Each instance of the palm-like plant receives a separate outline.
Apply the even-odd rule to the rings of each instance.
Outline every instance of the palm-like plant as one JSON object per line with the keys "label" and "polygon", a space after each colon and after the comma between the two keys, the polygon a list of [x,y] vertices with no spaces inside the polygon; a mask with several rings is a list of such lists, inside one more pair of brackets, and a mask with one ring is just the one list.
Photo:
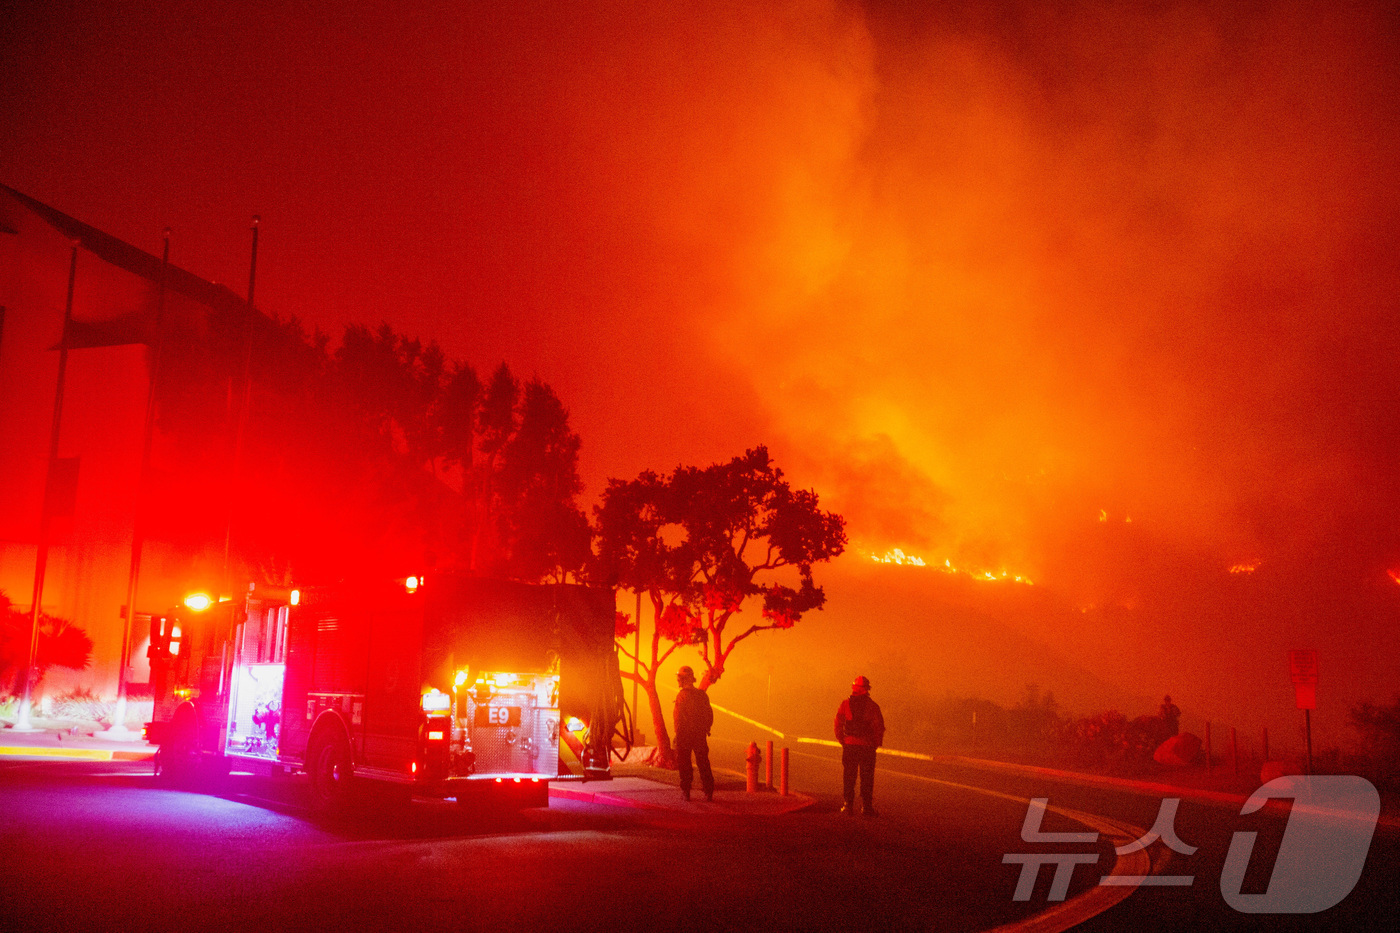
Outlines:
{"label": "palm-like plant", "polygon": [[[52,616],[41,612],[39,620],[39,638],[36,662],[39,680],[50,667],[56,665],[76,670],[86,669],[91,663],[93,642],[83,629],[66,619]],[[22,679],[27,666],[31,627],[29,615],[15,610],[13,603],[4,592],[0,590],[0,683],[9,683],[11,693],[20,693],[23,687]]]}

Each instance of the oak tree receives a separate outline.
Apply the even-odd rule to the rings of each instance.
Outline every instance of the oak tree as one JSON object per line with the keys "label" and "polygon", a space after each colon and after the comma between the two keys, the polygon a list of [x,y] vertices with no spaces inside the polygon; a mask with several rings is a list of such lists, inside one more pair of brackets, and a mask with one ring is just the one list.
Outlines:
{"label": "oak tree", "polygon": [[[679,467],[667,477],[648,471],[631,481],[611,480],[595,513],[598,546],[593,573],[614,585],[644,594],[652,605],[652,633],[635,675],[624,669],[623,678],[635,680],[646,692],[658,741],[659,759],[669,765],[674,757],[657,687],[662,666],[682,644],[697,648],[705,668],[699,683],[701,690],[720,680],[735,646],[759,632],[791,628],[804,613],[823,607],[825,591],[814,582],[813,565],[839,556],[846,543],[843,517],[821,509],[815,491],[793,489],[762,445],[730,461],[703,468]],[[622,656],[635,657],[628,640],[641,620],[619,617],[618,634]],[[757,613],[738,618],[748,605]]]}

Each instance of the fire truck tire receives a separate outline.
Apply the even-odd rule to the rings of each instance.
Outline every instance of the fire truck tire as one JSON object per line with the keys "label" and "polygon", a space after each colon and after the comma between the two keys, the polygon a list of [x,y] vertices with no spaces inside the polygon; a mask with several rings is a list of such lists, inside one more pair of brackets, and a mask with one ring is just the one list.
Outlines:
{"label": "fire truck tire", "polygon": [[171,723],[165,740],[159,750],[161,777],[170,785],[182,788],[192,788],[197,781],[199,764],[197,747],[196,724],[193,716],[177,716]]}
{"label": "fire truck tire", "polygon": [[222,789],[227,785],[233,769],[233,760],[224,754],[211,757],[206,763],[208,774],[215,788]]}
{"label": "fire truck tire", "polygon": [[319,813],[338,813],[346,810],[351,802],[354,781],[351,751],[347,739],[340,730],[333,728],[322,728],[312,738],[307,757],[307,768],[310,778],[312,808]]}

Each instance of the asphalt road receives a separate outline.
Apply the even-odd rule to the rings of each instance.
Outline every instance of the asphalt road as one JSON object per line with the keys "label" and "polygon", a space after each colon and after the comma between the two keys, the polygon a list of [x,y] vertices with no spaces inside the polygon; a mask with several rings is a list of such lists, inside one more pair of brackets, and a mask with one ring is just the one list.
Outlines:
{"label": "asphalt road", "polygon": [[[1350,894],[1334,906],[1316,913],[1244,913],[1231,906],[1222,890],[1222,875],[1236,833],[1258,834],[1239,893],[1263,896],[1270,888],[1273,874],[1284,870],[1277,863],[1289,815],[1287,806],[1241,816],[1240,806],[1180,799],[1171,824],[1183,848],[1195,848],[1189,855],[1175,852],[1159,842],[1144,851],[1152,857],[1155,875],[1191,879],[1189,884],[1140,886],[1121,902],[1072,927],[1084,931],[1347,931],[1400,930],[1400,832],[1382,825],[1375,831],[1360,876]],[[1046,798],[1052,808],[1071,809],[1100,817],[1134,830],[1155,829],[1164,801],[1163,795],[1087,786],[1046,776],[990,773],[986,770],[907,760],[883,761],[877,773],[877,804],[884,819],[930,833],[949,831],[939,808],[991,792],[1019,798]],[[1059,843],[1026,844],[1018,838],[1028,805],[1021,802],[1010,823],[992,822],[980,825],[981,815],[959,823],[967,832],[978,832],[1007,845],[1006,853],[1092,853],[1094,846]],[[967,897],[1002,902],[1013,898],[1022,868],[1019,864],[1002,864],[1000,855],[981,862],[986,883],[964,892]],[[1105,866],[1114,860],[1101,843],[1098,865],[1073,866],[1071,899],[1083,881],[1098,885]],[[836,750],[814,749],[802,752],[799,767],[815,769],[824,765],[836,781]],[[1044,866],[1028,903],[1046,909],[1053,866]],[[931,789],[959,785],[978,788],[953,800],[936,796]],[[1335,869],[1323,857],[1306,863],[1308,871],[1325,876]],[[1080,830],[1086,827],[1045,819],[1042,830]]]}
{"label": "asphalt road", "polygon": [[[1049,797],[1051,807],[1084,810],[1135,826],[1152,827],[1159,800],[907,761],[883,762],[877,776],[879,820],[850,819],[837,814],[839,775],[834,753],[793,750],[793,787],[817,795],[815,807],[779,817],[726,816],[681,810],[643,810],[564,800],[503,822],[473,819],[448,802],[371,801],[354,819],[318,823],[305,810],[302,780],[235,775],[217,795],[164,790],[141,763],[0,761],[0,848],[7,864],[0,890],[0,928],[27,930],[643,930],[983,930],[1036,915],[1049,907],[1050,868],[1024,903],[1013,897],[1022,868],[1002,861],[1007,853],[1066,851],[1099,856],[1097,865],[1075,867],[1067,904],[1084,904],[1113,858],[1111,843],[1029,845],[1020,838],[1028,797]],[[1357,890],[1333,910],[1309,917],[1243,915],[1230,908],[1219,893],[1219,870],[1234,829],[1259,829],[1261,852],[1282,832],[1279,818],[1244,826],[1229,810],[1183,803],[1175,825],[1182,839],[1200,848],[1166,867],[1197,878],[1191,887],[1142,888],[1083,925],[1086,930],[1266,929],[1271,930],[1389,930],[1396,925],[1397,846],[1393,833],[1377,836]],[[714,756],[720,766],[741,767],[742,747],[718,740]],[[1041,829],[1082,833],[1087,828],[1051,811]]]}

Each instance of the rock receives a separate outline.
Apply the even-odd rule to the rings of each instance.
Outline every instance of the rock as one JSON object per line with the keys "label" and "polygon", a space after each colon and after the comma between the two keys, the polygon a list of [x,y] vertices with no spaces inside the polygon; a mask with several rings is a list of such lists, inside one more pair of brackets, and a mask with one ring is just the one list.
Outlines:
{"label": "rock", "polygon": [[1153,754],[1153,761],[1168,767],[1185,767],[1195,762],[1202,750],[1202,740],[1192,733],[1179,733],[1160,744]]}

